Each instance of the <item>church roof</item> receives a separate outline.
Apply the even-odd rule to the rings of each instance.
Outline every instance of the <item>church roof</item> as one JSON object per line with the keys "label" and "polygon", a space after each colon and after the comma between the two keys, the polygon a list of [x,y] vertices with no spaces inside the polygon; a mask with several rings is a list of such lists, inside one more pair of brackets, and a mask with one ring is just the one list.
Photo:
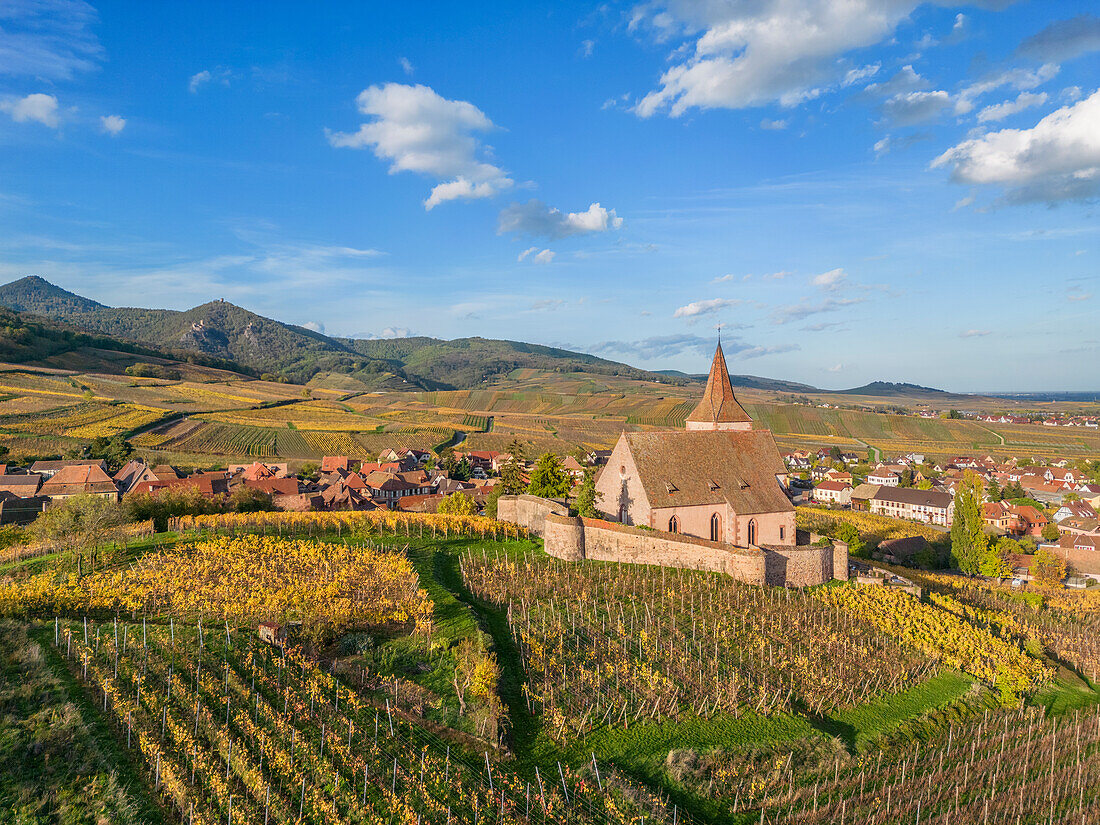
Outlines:
{"label": "church roof", "polygon": [[731,384],[723,351],[719,342],[716,350],[703,397],[692,413],[688,417],[686,421],[716,424],[725,423],[751,423],[752,420],[736,399]]}
{"label": "church roof", "polygon": [[738,514],[789,512],[794,509],[775,476],[787,473],[771,433],[766,430],[705,430],[697,431],[642,432],[624,434],[638,470],[640,480],[651,507],[656,508],[729,503]]}

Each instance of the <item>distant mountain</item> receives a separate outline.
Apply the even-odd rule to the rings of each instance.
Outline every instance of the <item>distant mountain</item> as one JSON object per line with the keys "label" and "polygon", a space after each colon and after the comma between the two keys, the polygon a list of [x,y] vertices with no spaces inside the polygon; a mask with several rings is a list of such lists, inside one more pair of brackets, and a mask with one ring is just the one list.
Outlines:
{"label": "distant mountain", "polygon": [[59,317],[72,314],[92,312],[106,307],[90,299],[85,298],[58,287],[38,276],[28,276],[0,287],[0,304],[18,312],[26,312],[49,317]]}
{"label": "distant mountain", "polygon": [[380,386],[380,376],[426,389],[467,389],[519,368],[564,372],[582,372],[669,381],[656,374],[585,354],[519,342],[469,338],[446,341],[425,337],[382,340],[338,339],[261,316],[225,301],[214,301],[185,311],[109,307],[62,289],[37,276],[29,276],[0,287],[0,305],[25,313],[61,321],[87,331],[170,350],[188,350],[239,363],[253,370],[281,375],[302,383],[321,372],[355,376],[370,386]]}
{"label": "distant mountain", "polygon": [[909,383],[898,383],[879,381],[875,381],[857,388],[829,391],[838,394],[889,397],[933,394],[938,395],[952,395],[944,390],[926,387]]}
{"label": "distant mountain", "polygon": [[[798,382],[748,375],[734,375],[730,374],[731,386],[780,392],[802,393],[809,392],[821,392],[816,387]],[[706,382],[708,374],[689,374],[676,370],[658,370],[657,374],[689,381]]]}

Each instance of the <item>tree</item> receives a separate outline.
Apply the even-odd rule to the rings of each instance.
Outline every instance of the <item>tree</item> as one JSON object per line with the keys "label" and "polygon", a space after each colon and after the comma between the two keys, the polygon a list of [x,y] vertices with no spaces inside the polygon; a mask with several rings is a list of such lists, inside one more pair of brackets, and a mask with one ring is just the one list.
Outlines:
{"label": "tree", "polygon": [[596,519],[599,515],[597,505],[604,495],[595,489],[595,468],[587,468],[584,473],[584,478],[578,489],[574,505],[579,516]]}
{"label": "tree", "polygon": [[1003,500],[1003,493],[995,478],[991,479],[986,489],[986,498],[992,502],[997,502]]}
{"label": "tree", "polygon": [[951,539],[951,553],[955,564],[960,571],[969,575],[978,573],[987,544],[981,510],[982,492],[982,480],[975,472],[968,470],[958,486],[955,497],[953,522],[950,533]]}
{"label": "tree", "polygon": [[1075,492],[1068,492],[1063,495],[1062,499],[1062,503],[1070,503],[1077,502],[1081,500],[1081,498],[1079,494]]}
{"label": "tree", "polygon": [[911,467],[905,467],[902,472],[899,483],[901,487],[911,488],[914,484],[914,474]]}
{"label": "tree", "polygon": [[842,461],[843,457],[843,453],[839,447],[834,445],[830,447],[830,455],[833,459],[838,461]]}
{"label": "tree", "polygon": [[109,472],[113,473],[118,471],[123,466],[133,453],[132,445],[119,434],[111,437],[99,436],[92,440],[81,452],[82,457],[94,459],[101,459],[106,461]]}
{"label": "tree", "polygon": [[464,516],[477,515],[477,506],[473,499],[460,492],[457,491],[444,497],[439,503],[437,509],[437,513],[444,514]]}
{"label": "tree", "polygon": [[527,492],[532,495],[547,498],[563,498],[567,497],[572,487],[571,477],[564,470],[559,457],[552,453],[548,452],[539,457],[531,477]]}
{"label": "tree", "polygon": [[988,547],[984,553],[980,563],[980,571],[981,575],[992,578],[1009,578],[1012,574],[1011,554],[1020,553],[1020,545],[1012,539],[1007,537],[1002,537],[994,544]]}
{"label": "tree", "polygon": [[516,461],[522,464],[525,460],[525,453],[523,445],[518,438],[514,438],[508,445],[508,451]]}
{"label": "tree", "polygon": [[916,485],[918,490],[930,490],[933,486],[932,482],[928,479],[923,479]]}
{"label": "tree", "polygon": [[319,472],[319,466],[313,462],[307,462],[302,464],[299,470],[299,476],[304,479],[316,479]]}
{"label": "tree", "polygon": [[1003,493],[1002,500],[1009,500],[1026,498],[1026,493],[1019,481],[1016,481],[1004,488]]}
{"label": "tree", "polygon": [[494,484],[485,500],[485,514],[492,518],[496,518],[498,514],[498,506],[500,497],[504,494],[503,484]]}
{"label": "tree", "polygon": [[436,460],[434,456],[428,456],[423,465],[425,470],[430,473],[436,468],[437,464]]}
{"label": "tree", "polygon": [[269,511],[273,510],[272,498],[270,494],[258,489],[242,485],[231,494],[229,504],[236,513],[248,513]]}
{"label": "tree", "polygon": [[121,540],[127,512],[114,501],[90,494],[81,494],[53,503],[28,528],[27,532],[32,539],[68,552],[81,554],[98,546],[115,543]]}
{"label": "tree", "polygon": [[472,470],[468,459],[464,457],[461,461],[456,461],[452,452],[444,457],[442,467],[449,478],[460,481],[468,481],[472,475]]}
{"label": "tree", "polygon": [[1032,578],[1042,587],[1059,587],[1067,572],[1066,562],[1045,548],[1041,548],[1035,555],[1031,568]]}
{"label": "tree", "polygon": [[1049,522],[1041,528],[1041,536],[1045,541],[1052,542],[1057,541],[1060,535],[1057,525],[1051,522]]}
{"label": "tree", "polygon": [[522,467],[518,458],[513,454],[500,469],[502,494],[517,495],[524,493],[528,484],[524,481]]}
{"label": "tree", "polygon": [[854,525],[847,523],[842,523],[835,529],[835,538],[847,544],[848,546],[849,555],[859,557],[865,557],[866,545],[862,540],[857,529]]}

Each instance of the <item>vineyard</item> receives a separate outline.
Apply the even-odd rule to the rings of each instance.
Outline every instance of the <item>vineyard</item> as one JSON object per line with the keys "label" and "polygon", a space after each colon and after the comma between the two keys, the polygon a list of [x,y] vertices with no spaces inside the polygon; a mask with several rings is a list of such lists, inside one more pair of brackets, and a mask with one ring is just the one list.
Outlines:
{"label": "vineyard", "polygon": [[[1093,821],[1100,809],[1100,698],[1065,666],[1086,674],[1095,657],[1100,595],[1020,593],[951,577],[917,574],[925,599],[887,588],[840,584],[804,590],[756,587],[705,571],[565,561],[546,556],[521,528],[484,517],[372,512],[220,514],[174,518],[169,533],[148,537],[104,570],[45,558],[0,585],[0,623],[25,622],[110,733],[119,766],[142,777],[142,791],[159,796],[171,821],[189,823],[627,823],[755,825],[918,822],[970,825]],[[286,649],[259,642],[254,628],[262,620],[290,627]],[[1047,713],[1053,696],[1070,710]]]}
{"label": "vineyard", "polygon": [[228,631],[159,624],[112,623],[56,625],[55,644],[111,717],[130,749],[143,761],[151,782],[184,822],[295,823],[533,822],[629,823],[644,815],[651,822],[671,822],[675,818],[664,802],[634,786],[624,793],[625,780],[606,772],[596,784],[559,763],[559,773],[525,779],[453,747],[392,709],[389,702],[375,704],[291,649],[284,653]]}
{"label": "vineyard", "polygon": [[559,738],[564,731],[581,735],[601,724],[619,724],[694,715],[706,718],[722,713],[789,713],[799,708],[814,714],[849,706],[880,692],[895,692],[930,676],[934,662],[903,648],[888,636],[867,634],[861,626],[840,621],[820,602],[784,591],[770,592],[710,575],[648,569],[582,568],[557,562],[509,561],[473,556],[463,558],[463,571],[472,591],[484,598],[506,599],[519,646],[534,677],[528,687],[528,698],[548,713]]}

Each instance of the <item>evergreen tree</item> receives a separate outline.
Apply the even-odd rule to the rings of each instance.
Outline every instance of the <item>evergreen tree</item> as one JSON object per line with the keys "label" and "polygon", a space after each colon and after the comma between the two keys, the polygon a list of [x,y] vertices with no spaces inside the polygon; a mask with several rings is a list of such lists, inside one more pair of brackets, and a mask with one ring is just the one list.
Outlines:
{"label": "evergreen tree", "polygon": [[571,477],[565,471],[558,456],[548,452],[539,457],[531,477],[527,492],[532,495],[548,498],[563,498],[567,497],[572,487]]}
{"label": "evergreen tree", "polygon": [[525,452],[522,444],[518,438],[514,438],[510,443],[507,450],[513,457],[515,461],[521,464],[525,461]]}
{"label": "evergreen tree", "polygon": [[954,563],[961,572],[970,575],[978,574],[987,545],[987,538],[983,529],[984,525],[981,512],[982,482],[979,476],[972,471],[967,471],[957,489],[955,497],[953,522],[950,533],[951,539],[951,552]]}
{"label": "evergreen tree", "polygon": [[910,488],[914,486],[914,474],[912,468],[908,467],[905,467],[902,472],[899,483],[901,487]]}
{"label": "evergreen tree", "polygon": [[986,490],[986,498],[992,502],[998,502],[1003,500],[1004,495],[996,480],[997,479],[991,479]]}
{"label": "evergreen tree", "polygon": [[522,466],[513,452],[511,458],[503,465],[500,472],[501,482],[498,486],[502,489],[501,494],[514,495],[522,494],[526,489],[526,484],[523,478]]}
{"label": "evergreen tree", "polygon": [[595,473],[594,468],[586,468],[584,478],[578,490],[574,505],[577,512],[581,517],[595,518],[599,516],[596,506],[602,498],[603,494],[596,490],[594,477]]}

